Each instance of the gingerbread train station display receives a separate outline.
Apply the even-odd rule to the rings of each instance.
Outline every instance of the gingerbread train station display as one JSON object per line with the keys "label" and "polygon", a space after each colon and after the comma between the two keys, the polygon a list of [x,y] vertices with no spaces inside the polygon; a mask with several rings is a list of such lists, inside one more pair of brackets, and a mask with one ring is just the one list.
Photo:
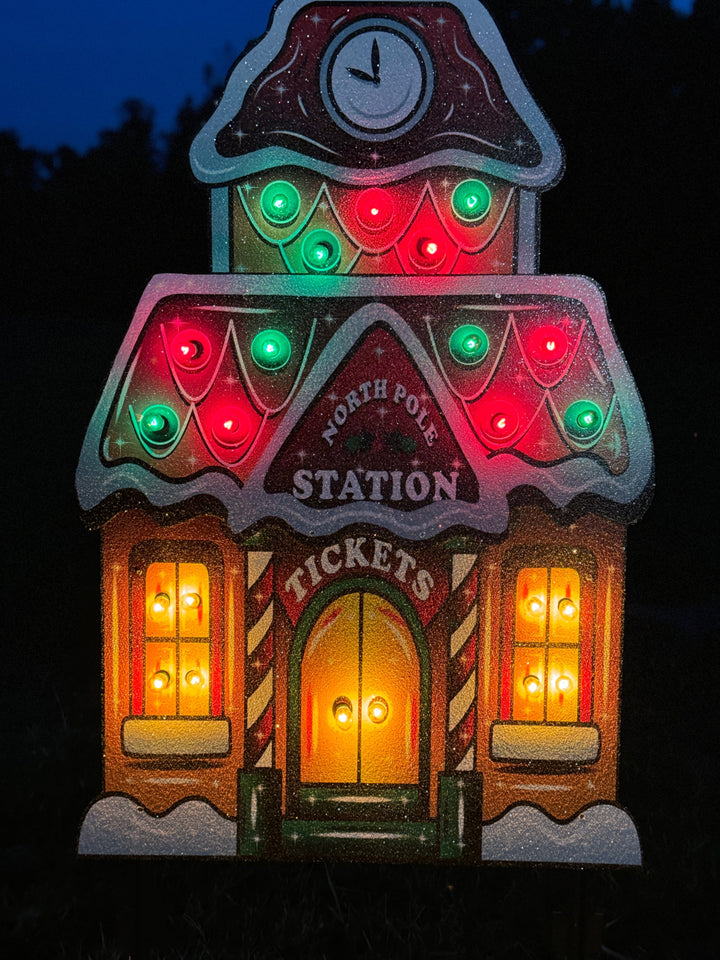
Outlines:
{"label": "gingerbread train station display", "polygon": [[76,480],[88,525],[102,529],[104,637],[104,792],[85,813],[78,844],[82,855],[638,865],[641,857],[637,828],[616,797],[626,529],[647,506],[653,473],[651,441],[641,402],[607,316],[603,292],[588,278],[538,274],[539,196],[562,176],[563,154],[556,136],[522,80],[488,12],[477,2],[328,2],[280,0],[266,34],[237,61],[215,111],[191,147],[191,169],[211,195],[212,274],[154,276],[142,297],[88,430]]}

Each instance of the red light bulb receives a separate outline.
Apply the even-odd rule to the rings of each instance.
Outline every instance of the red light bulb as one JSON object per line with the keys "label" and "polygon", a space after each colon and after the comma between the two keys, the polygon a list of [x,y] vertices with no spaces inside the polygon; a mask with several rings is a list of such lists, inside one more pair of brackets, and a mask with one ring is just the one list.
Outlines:
{"label": "red light bulb", "polygon": [[528,351],[531,357],[539,364],[545,366],[550,366],[560,362],[566,357],[568,350],[568,338],[564,330],[560,326],[548,325],[536,329],[530,336],[528,342]]}
{"label": "red light bulb", "polygon": [[217,443],[226,447],[236,447],[246,441],[250,433],[250,420],[246,412],[238,406],[229,406],[223,408],[216,413],[212,421],[212,434]]}
{"label": "red light bulb", "polygon": [[200,370],[205,367],[210,358],[212,350],[208,337],[200,331],[195,329],[187,329],[178,334],[172,341],[170,348],[170,353],[175,364],[183,370],[194,372]]}
{"label": "red light bulb", "polygon": [[362,192],[358,197],[356,203],[356,214],[361,226],[370,231],[379,231],[388,226],[394,216],[394,204],[391,194],[387,191],[380,188],[371,188]]}
{"label": "red light bulb", "polygon": [[505,401],[493,404],[488,408],[483,409],[478,416],[478,425],[483,434],[493,442],[501,444],[510,442],[517,432],[520,425],[520,417],[517,409],[512,403]]}
{"label": "red light bulb", "polygon": [[420,233],[415,236],[411,242],[409,249],[410,260],[418,272],[433,272],[441,267],[446,257],[446,244],[443,238],[437,235],[428,233]]}

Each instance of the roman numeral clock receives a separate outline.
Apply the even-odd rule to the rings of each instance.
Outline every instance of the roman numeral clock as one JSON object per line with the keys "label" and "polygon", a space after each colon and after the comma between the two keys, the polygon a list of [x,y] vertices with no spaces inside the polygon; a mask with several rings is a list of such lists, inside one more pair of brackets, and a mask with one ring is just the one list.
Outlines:
{"label": "roman numeral clock", "polygon": [[637,865],[642,857],[635,823],[617,799],[618,717],[626,529],[644,511],[652,484],[652,449],[643,409],[597,286],[589,279],[536,272],[540,197],[561,175],[564,158],[556,136],[519,75],[489,14],[478,2],[329,2],[281,0],[263,37],[237,61],[220,102],[190,149],[193,174],[209,188],[212,237],[210,274],[154,276],[140,301],[86,435],[76,479],[86,522],[103,533],[104,787],[83,816],[80,855],[602,864]]}

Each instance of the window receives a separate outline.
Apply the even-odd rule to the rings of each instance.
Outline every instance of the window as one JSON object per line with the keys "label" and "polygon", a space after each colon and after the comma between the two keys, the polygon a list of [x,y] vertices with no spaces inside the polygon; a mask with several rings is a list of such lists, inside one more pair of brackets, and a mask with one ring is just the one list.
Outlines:
{"label": "window", "polygon": [[580,617],[580,585],[577,571],[570,568],[533,568],[522,568],[517,575],[515,598],[515,631],[513,648],[513,677],[512,720],[578,722]]}
{"label": "window", "polygon": [[210,659],[209,628],[209,580],[207,568],[199,563],[152,563],[147,567],[145,597],[145,716],[202,716],[210,713],[209,663]]}
{"label": "window", "polygon": [[216,716],[221,713],[222,697],[220,644],[222,632],[221,566],[203,544],[196,549],[181,549],[188,544],[149,544],[138,548],[134,554],[132,589],[133,638],[132,661],[132,714],[149,718],[170,717],[187,718]]}
{"label": "window", "polygon": [[504,637],[501,678],[501,720],[530,723],[585,723],[591,720],[592,660],[595,566],[593,559],[583,551],[538,551],[534,555],[520,554],[504,569]]}

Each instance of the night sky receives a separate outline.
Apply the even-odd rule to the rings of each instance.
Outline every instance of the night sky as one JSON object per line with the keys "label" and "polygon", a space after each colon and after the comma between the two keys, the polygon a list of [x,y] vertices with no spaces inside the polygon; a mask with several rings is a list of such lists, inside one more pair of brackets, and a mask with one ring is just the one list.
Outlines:
{"label": "night sky", "polygon": [[[19,134],[22,146],[51,151],[63,144],[82,152],[95,143],[98,131],[118,126],[118,106],[128,98],[140,98],[155,108],[159,131],[171,130],[177,109],[188,95],[201,101],[205,92],[204,69],[208,64],[221,79],[249,41],[265,32],[273,0],[125,0],[76,0],[72,3],[60,3],[55,0],[27,0],[5,5],[0,43],[0,87],[4,92],[0,105],[0,129],[13,129]],[[694,0],[674,0],[673,5],[679,11],[691,10]]]}
{"label": "night sky", "polygon": [[0,87],[5,91],[0,106],[0,129],[16,129],[24,146],[51,151],[63,143],[83,152],[94,143],[99,130],[117,126],[119,104],[129,98],[140,98],[155,107],[159,130],[171,130],[177,109],[188,94],[200,100],[205,92],[204,67],[209,64],[221,80],[248,42],[264,32],[273,3],[267,0],[250,3],[240,0],[124,0],[120,3],[103,0],[76,0],[72,3],[59,3],[54,0],[31,0],[5,5],[0,43]]}

